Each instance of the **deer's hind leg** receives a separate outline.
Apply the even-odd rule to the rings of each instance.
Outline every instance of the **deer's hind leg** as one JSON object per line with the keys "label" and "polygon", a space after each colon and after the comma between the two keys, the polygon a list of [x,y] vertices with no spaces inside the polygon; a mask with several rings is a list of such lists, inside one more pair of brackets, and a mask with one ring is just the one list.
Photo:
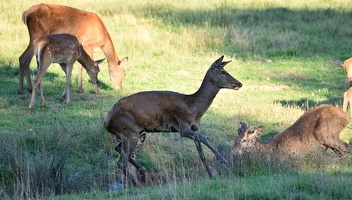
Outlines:
{"label": "deer's hind leg", "polygon": [[39,86],[41,92],[42,106],[45,106],[45,102],[44,95],[42,89],[42,81],[43,77],[51,63],[52,62],[48,60],[38,61],[37,59],[38,67],[38,71],[34,81],[34,85],[32,91],[31,100],[28,108],[29,108],[30,111],[33,112],[33,109],[35,101],[36,91]]}
{"label": "deer's hind leg", "polygon": [[134,161],[132,157],[131,157],[134,151],[138,141],[138,133],[136,138],[132,136],[128,138],[120,134],[119,138],[121,139],[120,147],[117,149],[121,149],[120,156],[120,157],[117,163],[119,168],[123,171],[124,177],[124,185],[128,185],[128,184],[131,180],[134,185],[142,186],[137,179],[137,177],[135,177],[131,174],[129,173],[128,166],[128,161],[136,167],[139,172],[141,165]]}
{"label": "deer's hind leg", "polygon": [[23,94],[23,82],[25,74],[27,78],[27,90],[30,92],[32,92],[32,86],[30,74],[30,70],[29,66],[33,56],[34,56],[34,51],[32,42],[31,44],[30,42],[28,46],[26,49],[19,58],[20,69],[19,74],[19,81],[18,90],[18,94]]}
{"label": "deer's hind leg", "polygon": [[344,126],[341,126],[341,128],[333,127],[329,127],[324,124],[326,123],[322,123],[325,125],[320,124],[317,128],[315,132],[313,133],[318,141],[323,145],[331,149],[340,157],[344,156],[346,152],[352,152],[352,146],[349,145],[343,141],[339,139],[339,135],[342,130]]}

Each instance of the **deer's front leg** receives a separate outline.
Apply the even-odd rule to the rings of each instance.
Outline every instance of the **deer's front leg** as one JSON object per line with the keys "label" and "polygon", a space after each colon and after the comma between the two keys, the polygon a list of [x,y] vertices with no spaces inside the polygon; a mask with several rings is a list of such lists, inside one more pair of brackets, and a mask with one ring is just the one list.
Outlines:
{"label": "deer's front leg", "polygon": [[206,163],[206,162],[203,150],[201,144],[201,142],[199,141],[194,140],[197,150],[199,154],[200,158],[205,166],[207,171],[210,178],[212,178],[212,174],[207,164]]}
{"label": "deer's front leg", "polygon": [[71,101],[70,94],[71,88],[70,90],[71,85],[71,81],[72,71],[73,64],[67,64],[66,69],[66,85],[64,91],[65,94],[66,92],[66,96],[67,100],[66,101],[67,105],[70,105]]}
{"label": "deer's front leg", "polygon": [[83,76],[82,74],[83,68],[81,64],[78,64],[78,90],[79,92],[84,93],[84,90],[82,84],[82,76]]}
{"label": "deer's front leg", "polygon": [[180,133],[182,137],[186,137],[192,139],[196,141],[198,141],[204,144],[213,152],[217,159],[218,161],[219,159],[220,163],[226,164],[228,163],[226,159],[217,151],[213,148],[207,139],[202,135],[192,130],[191,128],[187,127],[185,128],[180,130]]}

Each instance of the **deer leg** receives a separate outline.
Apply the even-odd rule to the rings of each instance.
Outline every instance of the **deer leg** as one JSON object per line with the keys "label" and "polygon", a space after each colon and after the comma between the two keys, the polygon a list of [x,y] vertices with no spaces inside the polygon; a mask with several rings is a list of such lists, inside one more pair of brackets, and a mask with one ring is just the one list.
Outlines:
{"label": "deer leg", "polygon": [[66,67],[66,85],[64,91],[66,91],[66,96],[67,100],[66,101],[67,105],[70,105],[71,101],[70,95],[71,89],[70,90],[71,85],[71,81],[72,71],[73,63],[71,64],[67,64]]}
{"label": "deer leg", "polygon": [[344,92],[343,103],[343,109],[346,113],[347,111],[347,109],[349,100],[347,96],[348,96],[347,92],[348,91]]}
{"label": "deer leg", "polygon": [[183,137],[186,137],[196,141],[198,141],[204,144],[213,152],[217,159],[218,161],[219,159],[220,163],[226,164],[228,163],[226,159],[218,152],[214,149],[206,138],[200,134],[194,131],[190,128],[189,127],[185,128],[185,129],[181,127],[180,131],[180,135]]}
{"label": "deer leg", "polygon": [[199,139],[201,143],[205,144],[215,155],[218,161],[219,159],[220,163],[226,164],[228,163],[226,159],[218,152],[212,147],[207,139],[203,136],[199,134],[198,135],[198,139]]}
{"label": "deer leg", "polygon": [[120,157],[118,161],[118,165],[120,169],[122,169],[125,178],[124,183],[127,184],[129,180],[131,180],[133,184],[138,186],[143,187],[136,178],[137,178],[130,174],[128,168],[128,162],[129,162],[135,166],[141,172],[145,168],[141,167],[143,168],[139,167],[142,166],[136,162],[131,158],[132,152],[134,152],[136,145],[137,147],[138,138],[131,137],[127,138],[123,136],[120,136],[119,138],[121,142],[122,143],[118,143],[114,150],[120,150]]}
{"label": "deer leg", "polygon": [[[348,103],[350,106],[350,116],[352,116],[352,106],[351,108],[352,104],[352,99],[351,97],[348,101]],[[347,107],[346,105],[346,109],[347,111]]]}
{"label": "deer leg", "polygon": [[84,90],[82,84],[82,74],[83,68],[81,64],[78,64],[78,91],[82,93],[84,93]]}
{"label": "deer leg", "polygon": [[141,179],[143,183],[146,183],[146,172],[145,168],[131,157],[130,156],[129,161],[135,168],[136,166],[136,168],[141,176]]}
{"label": "deer leg", "polygon": [[195,144],[201,160],[206,168],[207,171],[210,178],[212,178],[212,174],[210,170],[208,165],[207,165],[203,150],[201,144],[201,142],[199,141],[194,140]]}
{"label": "deer leg", "polygon": [[[34,81],[34,86],[32,91],[31,100],[28,108],[29,108],[30,111],[33,112],[33,109],[35,101],[36,91],[39,86],[41,91],[42,89],[42,84],[41,86],[42,79],[44,75],[45,74],[47,69],[51,63],[50,61],[42,61],[44,62],[37,61],[38,65],[38,71]],[[44,98],[44,97],[45,96],[41,97]],[[42,94],[42,91],[41,92]],[[44,101],[45,103],[45,100]],[[43,102],[42,103],[43,105]]]}
{"label": "deer leg", "polygon": [[[135,167],[136,167],[136,168],[141,176],[142,182],[145,183],[146,183],[146,171],[144,167],[132,158],[132,154],[129,158],[129,162]],[[116,146],[115,145],[115,150],[119,153],[121,154],[122,147],[122,143],[121,140],[118,139],[118,142]],[[138,185],[137,183],[134,184]],[[136,178],[138,177],[133,177]]]}
{"label": "deer leg", "polygon": [[19,72],[19,81],[18,90],[18,94],[23,94],[23,82],[25,73],[26,73],[27,79],[27,90],[30,92],[32,92],[32,85],[30,75],[30,71],[29,66],[32,58],[34,54],[34,52],[32,44],[30,43],[26,49],[19,58],[20,69]]}
{"label": "deer leg", "polygon": [[39,84],[41,99],[41,105],[42,107],[46,107],[46,104],[43,92],[42,82],[41,80]]}

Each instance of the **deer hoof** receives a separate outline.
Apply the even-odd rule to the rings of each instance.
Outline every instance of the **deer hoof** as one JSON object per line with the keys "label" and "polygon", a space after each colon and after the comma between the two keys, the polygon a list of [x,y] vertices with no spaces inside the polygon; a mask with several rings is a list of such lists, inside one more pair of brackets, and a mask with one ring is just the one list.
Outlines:
{"label": "deer hoof", "polygon": [[34,111],[33,107],[27,109],[29,110],[32,115]]}

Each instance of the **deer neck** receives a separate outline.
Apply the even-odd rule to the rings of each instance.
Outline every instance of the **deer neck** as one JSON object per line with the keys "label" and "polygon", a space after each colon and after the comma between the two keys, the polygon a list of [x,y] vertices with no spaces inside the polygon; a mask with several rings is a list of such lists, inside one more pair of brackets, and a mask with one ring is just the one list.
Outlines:
{"label": "deer neck", "polygon": [[268,144],[264,144],[258,141],[255,144],[256,149],[260,152],[268,154],[271,154],[273,151],[272,145],[270,143]]}
{"label": "deer neck", "polygon": [[114,67],[119,65],[120,60],[116,52],[113,44],[109,35],[108,38],[105,44],[101,48],[107,60],[108,64],[109,71],[113,71],[115,70]]}
{"label": "deer neck", "polygon": [[204,112],[209,108],[214,99],[218,93],[220,89],[219,87],[211,82],[207,76],[206,76],[203,81],[200,87],[197,92],[196,92],[192,95],[191,95],[193,99],[193,103],[201,110],[204,110]]}
{"label": "deer neck", "polygon": [[81,55],[77,61],[87,70],[88,70],[87,67],[91,65],[88,65],[93,62],[92,58],[85,52],[87,51],[84,51],[82,46],[81,45],[80,50]]}

